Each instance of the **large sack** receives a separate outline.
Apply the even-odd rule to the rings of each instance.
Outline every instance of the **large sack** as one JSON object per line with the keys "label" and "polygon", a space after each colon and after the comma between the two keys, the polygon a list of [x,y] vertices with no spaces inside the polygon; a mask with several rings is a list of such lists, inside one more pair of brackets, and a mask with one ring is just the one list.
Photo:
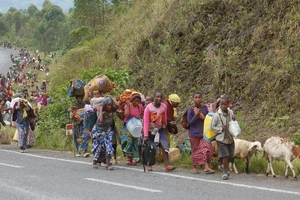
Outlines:
{"label": "large sack", "polygon": [[79,96],[84,96],[84,88],[86,84],[81,80],[76,79],[78,80],[72,81],[71,80],[69,88],[68,92],[68,96],[70,97]]}
{"label": "large sack", "polygon": [[136,93],[136,90],[134,89],[127,89],[120,95],[119,99],[119,103],[120,105],[126,102],[127,101],[129,101],[132,96],[135,91]]}
{"label": "large sack", "polygon": [[112,89],[116,87],[116,86],[107,76],[103,75],[99,75],[95,77],[90,81],[88,82],[84,88],[86,94],[88,92],[91,97],[91,93],[96,90],[101,91],[103,93],[107,93],[111,91]]}
{"label": "large sack", "polygon": [[11,138],[6,128],[7,127],[1,126],[1,131],[0,140],[0,144],[11,144]]}
{"label": "large sack", "polygon": [[116,112],[116,115],[122,120],[124,120],[125,116],[124,112],[125,110],[125,102],[130,100],[133,94],[137,93],[141,94],[134,89],[126,89],[119,97],[119,105],[120,105]]}

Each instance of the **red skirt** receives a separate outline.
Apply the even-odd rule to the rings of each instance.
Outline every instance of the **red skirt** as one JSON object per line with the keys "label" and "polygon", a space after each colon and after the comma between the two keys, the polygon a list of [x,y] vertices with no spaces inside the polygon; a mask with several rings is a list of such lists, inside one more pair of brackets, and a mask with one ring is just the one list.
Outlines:
{"label": "red skirt", "polygon": [[213,153],[211,144],[205,140],[201,138],[194,137],[190,137],[191,146],[192,150],[191,149],[192,157],[192,164],[198,166],[200,166],[204,164],[209,163],[212,161],[213,157]]}

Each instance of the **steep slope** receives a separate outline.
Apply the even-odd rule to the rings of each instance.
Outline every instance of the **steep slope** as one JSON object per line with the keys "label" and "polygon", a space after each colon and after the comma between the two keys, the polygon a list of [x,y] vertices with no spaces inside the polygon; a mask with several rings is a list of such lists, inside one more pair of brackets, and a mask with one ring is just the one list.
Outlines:
{"label": "steep slope", "polygon": [[[299,88],[300,84],[299,79],[300,68],[299,61],[300,54],[298,50],[300,46],[299,38],[300,2],[295,0],[288,1],[280,0],[239,1],[219,0],[212,1],[208,0],[149,0],[145,1],[133,1],[131,7],[124,9],[124,13],[115,17],[115,21],[96,39],[70,52],[65,63],[67,67],[71,62],[75,62],[81,67],[101,67],[118,68],[127,64],[132,70],[130,86],[136,88],[149,95],[156,89],[161,89],[166,94],[177,92],[184,99],[179,109],[182,113],[191,103],[191,94],[196,91],[202,91],[205,101],[214,101],[216,96],[223,93],[227,93],[231,96],[234,107],[242,126],[245,138],[258,139],[263,139],[272,134],[279,134],[288,137],[299,130]],[[73,77],[74,73],[65,73],[64,80]],[[76,72],[76,67],[71,68]],[[56,82],[62,83],[62,79]]]}

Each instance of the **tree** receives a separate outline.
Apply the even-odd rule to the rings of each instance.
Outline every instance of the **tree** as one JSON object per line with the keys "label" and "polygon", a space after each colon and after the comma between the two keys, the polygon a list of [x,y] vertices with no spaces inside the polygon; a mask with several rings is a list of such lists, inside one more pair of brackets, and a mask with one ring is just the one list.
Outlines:
{"label": "tree", "polygon": [[17,11],[17,9],[13,7],[11,7],[8,9],[9,10],[7,11],[12,13]]}
{"label": "tree", "polygon": [[2,36],[6,35],[6,34],[8,31],[8,29],[5,23],[1,18],[0,21],[0,35]]}
{"label": "tree", "polygon": [[28,14],[32,17],[34,16],[36,10],[38,10],[38,8],[33,4],[31,4],[27,9]]}
{"label": "tree", "polygon": [[25,9],[19,9],[18,11],[23,14],[27,14],[27,10]]}
{"label": "tree", "polygon": [[48,5],[52,5],[52,4],[50,0],[44,0],[43,5],[42,3],[42,8],[44,8]]}
{"label": "tree", "polygon": [[73,7],[69,9],[68,14],[71,14],[73,11],[74,10]]}
{"label": "tree", "polygon": [[115,5],[122,4],[123,3],[127,3],[125,4],[129,3],[130,0],[111,0],[111,4],[112,3]]}
{"label": "tree", "polygon": [[7,25],[10,27],[11,25],[12,27],[12,21],[13,17],[11,16],[13,16],[12,12],[6,12],[6,14],[4,16],[4,21],[6,24]]}
{"label": "tree", "polygon": [[17,11],[13,13],[12,20],[15,26],[15,31],[18,32],[20,30],[21,26],[21,16],[22,14],[18,11]]}
{"label": "tree", "polygon": [[108,2],[105,0],[74,0],[74,12],[73,16],[75,20],[75,21],[79,22],[80,25],[85,25],[90,26],[93,28],[98,27],[96,26],[104,25],[105,6]]}
{"label": "tree", "polygon": [[53,26],[57,25],[60,22],[64,21],[65,17],[65,16],[62,10],[59,6],[53,5],[51,5],[46,11],[44,15],[44,17],[48,25]]}

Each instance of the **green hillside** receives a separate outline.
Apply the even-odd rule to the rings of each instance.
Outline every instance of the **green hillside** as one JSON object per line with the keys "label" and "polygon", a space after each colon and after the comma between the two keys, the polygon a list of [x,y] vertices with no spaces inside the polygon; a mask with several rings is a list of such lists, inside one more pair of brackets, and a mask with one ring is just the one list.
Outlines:
{"label": "green hillside", "polygon": [[131,70],[130,80],[127,88],[133,87],[147,94],[152,94],[154,90],[161,89],[166,94],[177,92],[183,100],[179,110],[182,114],[191,103],[191,94],[196,91],[201,91],[206,102],[214,101],[217,95],[226,93],[231,96],[234,109],[242,126],[244,138],[264,140],[268,136],[273,135],[290,136],[298,132],[299,126],[299,79],[300,67],[299,62],[300,54],[298,50],[300,46],[299,38],[300,30],[300,1],[269,0],[261,1],[244,0],[240,1],[218,0],[148,0],[146,1],[134,1],[130,4],[122,7],[120,12],[112,16],[113,20],[105,28],[94,40],[87,42],[82,46],[72,49],[68,54],[64,63],[65,73],[58,76],[54,79],[55,84],[59,85],[72,78],[79,77],[78,69],[106,68],[119,69],[123,66],[128,66]]}

